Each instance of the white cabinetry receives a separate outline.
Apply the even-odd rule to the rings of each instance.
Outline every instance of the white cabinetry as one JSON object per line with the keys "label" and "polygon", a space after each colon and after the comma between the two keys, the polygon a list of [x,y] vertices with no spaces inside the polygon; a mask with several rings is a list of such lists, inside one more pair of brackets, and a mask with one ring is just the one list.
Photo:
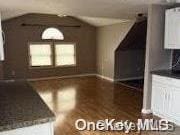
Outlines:
{"label": "white cabinetry", "polygon": [[165,48],[168,49],[180,49],[180,8],[176,8],[172,9],[167,9],[165,15],[166,13],[165,18],[165,41],[164,45],[165,43]]}
{"label": "white cabinetry", "polygon": [[53,125],[54,124],[50,122],[50,123],[43,124],[31,126],[29,127],[21,128],[13,130],[2,132],[0,132],[0,135],[54,135]]}
{"label": "white cabinetry", "polygon": [[170,121],[176,123],[174,124],[180,125],[180,88],[180,80],[178,79],[166,77],[161,76],[157,75],[153,75],[152,87],[152,108],[153,114],[166,119]]}
{"label": "white cabinetry", "polygon": [[174,117],[174,120],[178,120],[180,123],[180,88],[173,88],[171,95],[171,100],[170,115],[172,117]]}
{"label": "white cabinetry", "polygon": [[165,92],[164,87],[161,87],[163,86],[156,83],[153,83],[152,88],[154,90],[156,90],[156,92],[153,91],[152,96],[152,104],[153,112],[156,113],[163,113],[164,111],[164,106],[165,100],[164,102],[165,98],[164,100],[164,94]]}

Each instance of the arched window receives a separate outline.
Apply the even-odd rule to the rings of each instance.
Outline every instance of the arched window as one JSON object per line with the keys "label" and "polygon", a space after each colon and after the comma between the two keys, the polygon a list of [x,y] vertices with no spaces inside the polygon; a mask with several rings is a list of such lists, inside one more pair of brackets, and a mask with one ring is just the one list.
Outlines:
{"label": "arched window", "polygon": [[50,27],[52,28],[49,28],[45,29],[43,33],[42,34],[42,39],[49,39],[60,40],[64,40],[64,36],[62,32],[56,28]]}

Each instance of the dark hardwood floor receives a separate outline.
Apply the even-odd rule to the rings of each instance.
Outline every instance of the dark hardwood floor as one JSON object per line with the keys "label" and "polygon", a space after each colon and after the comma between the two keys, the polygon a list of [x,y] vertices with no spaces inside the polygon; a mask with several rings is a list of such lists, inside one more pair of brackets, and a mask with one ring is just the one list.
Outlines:
{"label": "dark hardwood floor", "polygon": [[144,83],[144,79],[135,79],[137,80],[132,80],[122,81],[118,82],[124,85],[128,86],[140,91],[143,91]]}
{"label": "dark hardwood floor", "polygon": [[[124,132],[112,132],[108,131],[104,132],[96,131],[78,131],[75,127],[75,121],[78,119],[84,119],[88,121],[92,121],[96,122],[98,120],[110,119],[123,120],[130,120],[136,122],[138,118],[142,118],[141,112],[143,96],[142,93],[124,86],[120,84],[116,84],[111,82],[94,77],[80,77],[82,78],[60,79],[51,80],[43,81],[39,81],[31,82],[32,86],[37,90],[40,95],[50,108],[56,115],[55,130],[55,135],[124,135]],[[130,132],[131,135],[138,134],[155,135],[160,133],[150,133],[146,132],[142,133],[134,132]]]}

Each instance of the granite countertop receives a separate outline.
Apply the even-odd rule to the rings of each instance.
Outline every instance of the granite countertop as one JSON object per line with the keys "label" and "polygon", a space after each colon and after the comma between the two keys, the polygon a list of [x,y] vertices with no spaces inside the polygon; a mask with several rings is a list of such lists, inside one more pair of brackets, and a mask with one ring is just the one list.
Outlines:
{"label": "granite countertop", "polygon": [[38,124],[42,124],[48,122],[54,121],[55,120],[55,116],[52,112],[44,102],[33,88],[26,82],[14,82],[2,83],[1,81],[0,86],[0,132],[14,129],[26,127]]}
{"label": "granite countertop", "polygon": [[173,78],[180,79],[180,72],[174,72],[171,70],[156,70],[158,71],[153,71],[150,73],[162,76],[170,77]]}

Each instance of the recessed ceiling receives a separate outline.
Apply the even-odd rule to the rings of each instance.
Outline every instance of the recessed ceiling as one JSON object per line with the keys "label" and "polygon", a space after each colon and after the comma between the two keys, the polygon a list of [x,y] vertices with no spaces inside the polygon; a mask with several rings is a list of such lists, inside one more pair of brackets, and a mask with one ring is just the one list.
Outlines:
{"label": "recessed ceiling", "polygon": [[[134,19],[137,13],[147,13],[147,8],[149,4],[161,3],[165,1],[166,0],[27,0],[29,1],[21,0],[0,0],[0,7],[2,15],[2,19],[6,19],[17,16],[27,13],[37,13],[60,14],[66,14],[72,16],[83,16],[83,19],[88,19],[86,20],[92,21],[92,19],[88,18],[84,18],[84,16],[93,17],[104,17],[109,18],[128,19]],[[108,22],[107,20],[102,21],[102,18],[101,21],[99,21],[97,25],[100,25],[100,23]],[[111,20],[114,21],[113,19]]]}

